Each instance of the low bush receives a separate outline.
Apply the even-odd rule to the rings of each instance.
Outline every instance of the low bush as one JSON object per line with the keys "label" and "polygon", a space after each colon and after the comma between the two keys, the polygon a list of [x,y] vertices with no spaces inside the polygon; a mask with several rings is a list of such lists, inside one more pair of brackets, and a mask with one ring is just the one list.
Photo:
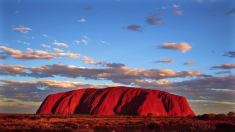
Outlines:
{"label": "low bush", "polygon": [[218,131],[231,132],[235,132],[235,126],[234,126],[230,123],[221,123],[217,125]]}
{"label": "low bush", "polygon": [[174,130],[178,132],[179,131],[180,132],[182,131],[185,132],[183,131],[187,132],[191,130],[191,128],[190,130],[191,124],[177,124],[174,126]]}
{"label": "low bush", "polygon": [[30,118],[32,120],[37,120],[42,118],[39,116],[35,116]]}
{"label": "low bush", "polygon": [[229,117],[235,117],[235,112],[234,111],[230,111],[227,115]]}
{"label": "low bush", "polygon": [[161,130],[160,129],[160,124],[156,123],[152,123],[148,124],[149,129],[157,131]]}
{"label": "low bush", "polygon": [[216,116],[217,115],[212,113],[210,114],[204,114],[200,116],[200,119],[205,120],[210,120],[215,118]]}
{"label": "low bush", "polygon": [[216,129],[215,124],[209,124],[198,122],[193,122],[191,127],[191,131],[197,132],[208,131],[208,132],[212,131]]}
{"label": "low bush", "polygon": [[46,116],[43,118],[49,121],[51,118],[51,116]]}
{"label": "low bush", "polygon": [[224,114],[217,114],[216,117],[216,119],[225,119],[227,116]]}
{"label": "low bush", "polygon": [[110,126],[104,126],[106,125],[102,126],[97,126],[93,128],[95,131],[101,131],[99,132],[108,131],[113,131],[108,127]]}
{"label": "low bush", "polygon": [[148,112],[147,117],[152,117],[153,115],[153,113],[149,113]]}

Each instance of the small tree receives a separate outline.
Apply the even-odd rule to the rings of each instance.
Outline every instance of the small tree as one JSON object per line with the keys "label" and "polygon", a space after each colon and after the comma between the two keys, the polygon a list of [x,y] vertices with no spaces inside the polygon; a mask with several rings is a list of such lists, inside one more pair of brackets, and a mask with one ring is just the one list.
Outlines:
{"label": "small tree", "polygon": [[235,112],[234,111],[230,111],[227,115],[229,117],[234,117],[235,116]]}

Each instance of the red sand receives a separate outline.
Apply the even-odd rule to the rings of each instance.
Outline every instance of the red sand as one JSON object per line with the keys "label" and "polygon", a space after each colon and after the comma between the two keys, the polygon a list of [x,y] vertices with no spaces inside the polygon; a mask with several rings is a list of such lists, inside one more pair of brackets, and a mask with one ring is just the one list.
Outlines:
{"label": "red sand", "polygon": [[91,88],[75,90],[61,93],[49,95],[43,102],[40,107],[35,114],[84,114],[107,115],[111,115],[115,114],[124,115],[135,115],[146,116],[149,112],[156,116],[163,115],[163,116],[168,115],[173,115],[177,112],[179,116],[186,116],[190,115],[192,116],[196,116],[190,107],[185,97],[172,94],[163,91],[157,90],[147,89],[141,88],[119,87],[108,87],[110,88],[98,89]]}

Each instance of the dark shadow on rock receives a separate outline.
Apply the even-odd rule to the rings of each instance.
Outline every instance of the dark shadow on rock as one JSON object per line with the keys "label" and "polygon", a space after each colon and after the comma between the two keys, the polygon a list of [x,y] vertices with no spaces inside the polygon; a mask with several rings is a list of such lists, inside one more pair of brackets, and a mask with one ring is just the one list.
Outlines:
{"label": "dark shadow on rock", "polygon": [[141,94],[134,96],[129,103],[127,103],[123,106],[118,114],[123,115],[138,115],[137,111],[140,106],[141,106],[146,99],[146,95],[149,93],[141,93]]}

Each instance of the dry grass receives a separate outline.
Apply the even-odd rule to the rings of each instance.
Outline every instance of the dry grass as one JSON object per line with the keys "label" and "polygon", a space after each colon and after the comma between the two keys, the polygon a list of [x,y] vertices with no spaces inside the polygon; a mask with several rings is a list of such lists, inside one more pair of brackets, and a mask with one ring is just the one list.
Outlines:
{"label": "dry grass", "polygon": [[[230,132],[235,132],[235,117],[216,119],[217,118],[210,119],[206,119],[206,120],[195,117],[166,116],[157,116],[159,117],[151,116],[134,116],[112,115],[107,116],[101,115],[47,115],[25,114],[0,114],[0,131],[22,131],[26,132],[29,131],[42,132],[46,131],[50,132],[55,131],[62,131],[66,132],[83,131],[81,132],[87,131],[94,132],[92,131],[105,132],[119,132],[146,131],[152,132],[156,131],[169,132],[196,131],[208,131],[223,132],[221,131]],[[210,126],[215,126],[216,128],[211,129]],[[191,128],[194,126],[194,129]]]}

